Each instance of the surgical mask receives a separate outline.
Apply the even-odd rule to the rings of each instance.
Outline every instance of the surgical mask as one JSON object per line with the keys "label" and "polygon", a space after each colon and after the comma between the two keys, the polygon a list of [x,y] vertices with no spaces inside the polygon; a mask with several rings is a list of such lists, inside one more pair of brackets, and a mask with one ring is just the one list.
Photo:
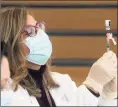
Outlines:
{"label": "surgical mask", "polygon": [[26,56],[26,60],[35,64],[41,65],[45,65],[49,58],[50,58],[52,51],[52,45],[47,34],[43,31],[45,30],[39,29],[38,28],[36,35],[34,36],[30,36],[25,39],[24,42],[29,49],[30,51],[29,55]]}

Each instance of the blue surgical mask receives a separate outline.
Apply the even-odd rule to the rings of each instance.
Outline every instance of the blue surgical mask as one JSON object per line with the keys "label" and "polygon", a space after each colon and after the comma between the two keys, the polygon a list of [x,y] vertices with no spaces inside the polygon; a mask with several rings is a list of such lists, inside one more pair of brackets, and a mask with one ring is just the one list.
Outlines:
{"label": "blue surgical mask", "polygon": [[37,34],[34,36],[30,36],[25,39],[24,42],[28,48],[29,48],[30,52],[28,56],[26,56],[26,60],[28,60],[28,61],[33,63],[36,64],[41,65],[45,65],[49,58],[50,58],[52,51],[52,45],[47,34],[43,31],[45,30],[39,29],[38,28]]}

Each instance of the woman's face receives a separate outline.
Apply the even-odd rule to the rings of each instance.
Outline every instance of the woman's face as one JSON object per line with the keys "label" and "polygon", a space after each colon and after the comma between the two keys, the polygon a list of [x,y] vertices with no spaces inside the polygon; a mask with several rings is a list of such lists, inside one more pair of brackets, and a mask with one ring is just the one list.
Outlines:
{"label": "woman's face", "polygon": [[44,30],[45,28],[44,23],[37,23],[37,22],[31,15],[27,15],[27,20],[26,25],[24,29],[24,31],[21,36],[21,40],[23,44],[22,45],[26,56],[26,60],[29,62],[34,63],[32,64],[42,65],[46,64],[52,53],[52,45],[50,40],[48,36],[45,32]]}
{"label": "woman's face", "polygon": [[[28,14],[27,16],[26,27],[30,25],[35,26],[37,21],[34,19],[34,17]],[[26,55],[28,55],[30,51],[28,47],[23,43],[22,46]],[[29,35],[28,36],[27,32],[23,32],[21,36],[21,42],[25,40],[23,39],[26,39]]]}

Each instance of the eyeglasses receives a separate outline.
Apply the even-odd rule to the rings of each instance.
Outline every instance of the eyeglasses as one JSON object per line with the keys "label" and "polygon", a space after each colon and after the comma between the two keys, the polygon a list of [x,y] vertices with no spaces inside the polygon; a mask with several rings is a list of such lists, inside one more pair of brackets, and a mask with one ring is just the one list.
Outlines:
{"label": "eyeglasses", "polygon": [[31,25],[27,25],[24,29],[24,32],[21,33],[24,33],[25,31],[28,35],[28,36],[32,37],[36,35],[39,28],[43,29],[44,31],[45,29],[45,23],[43,22],[39,23],[37,22],[35,26]]}

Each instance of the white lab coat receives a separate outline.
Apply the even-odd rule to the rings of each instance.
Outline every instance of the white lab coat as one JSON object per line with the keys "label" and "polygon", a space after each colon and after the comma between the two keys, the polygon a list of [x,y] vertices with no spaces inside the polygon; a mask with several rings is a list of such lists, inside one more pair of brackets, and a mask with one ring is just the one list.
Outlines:
{"label": "white lab coat", "polygon": [[[103,106],[107,106],[111,105],[113,106],[117,106],[117,100],[108,101],[104,101],[103,99],[95,97],[84,85],[80,85],[78,88],[75,83],[76,82],[73,82],[69,76],[70,75],[65,74],[61,74],[56,72],[51,72],[52,74],[53,79],[60,85],[60,87],[55,89],[50,89],[50,92],[56,104],[56,106],[99,106],[97,105]],[[23,89],[20,85],[18,89],[16,92],[14,92],[11,90],[8,91],[8,90],[1,91],[1,106],[5,105],[10,106],[40,106],[37,101],[35,97],[28,94],[27,90]],[[11,100],[8,100],[9,99]]]}

